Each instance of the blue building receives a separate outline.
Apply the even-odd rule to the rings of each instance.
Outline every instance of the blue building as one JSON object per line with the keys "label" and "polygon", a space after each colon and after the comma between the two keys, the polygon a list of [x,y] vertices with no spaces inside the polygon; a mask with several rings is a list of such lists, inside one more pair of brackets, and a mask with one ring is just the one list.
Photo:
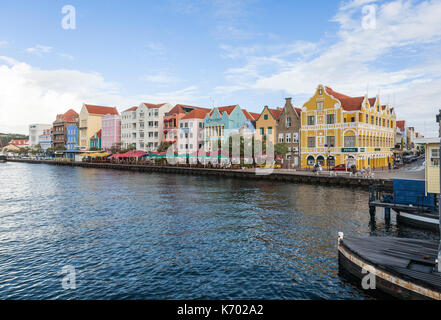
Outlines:
{"label": "blue building", "polygon": [[233,132],[239,132],[243,125],[252,127],[259,115],[249,113],[246,109],[241,109],[239,105],[232,105],[234,106],[219,107],[213,108],[206,116],[204,120],[204,145],[206,150],[212,151],[219,140],[226,141]]}
{"label": "blue building", "polygon": [[45,153],[46,151],[46,150],[52,147],[53,143],[53,130],[51,129],[47,129],[42,131],[44,132],[38,138],[38,144],[40,144],[41,148]]}
{"label": "blue building", "polygon": [[69,152],[74,152],[79,150],[79,144],[78,146],[79,141],[78,134],[78,129],[77,125],[70,125],[67,127],[66,134],[66,150]]}

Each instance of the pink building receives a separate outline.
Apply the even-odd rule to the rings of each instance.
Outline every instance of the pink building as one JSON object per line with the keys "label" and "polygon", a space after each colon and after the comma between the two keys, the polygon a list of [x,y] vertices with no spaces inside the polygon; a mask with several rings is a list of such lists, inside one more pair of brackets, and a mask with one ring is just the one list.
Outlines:
{"label": "pink building", "polygon": [[109,115],[111,114],[104,116],[103,115],[102,120],[101,145],[102,149],[108,151],[115,145],[121,142],[121,119],[120,115]]}

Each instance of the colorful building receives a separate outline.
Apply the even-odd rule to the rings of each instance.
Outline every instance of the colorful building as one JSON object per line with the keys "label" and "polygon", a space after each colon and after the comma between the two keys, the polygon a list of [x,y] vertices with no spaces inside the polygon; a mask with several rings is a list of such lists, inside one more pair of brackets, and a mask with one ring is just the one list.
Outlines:
{"label": "colorful building", "polygon": [[415,142],[424,146],[425,150],[425,173],[426,189],[425,187],[426,194],[429,193],[440,194],[440,138],[420,138]]}
{"label": "colorful building", "polygon": [[274,146],[277,142],[277,121],[281,113],[281,109],[271,109],[266,105],[263,110],[259,116],[256,121],[256,139],[263,142],[270,141]]}
{"label": "colorful building", "polygon": [[33,124],[29,125],[29,147],[31,147],[31,148],[37,145],[38,143],[39,136],[42,135],[44,130],[47,130],[52,129],[52,125],[50,124]]}
{"label": "colorful building", "polygon": [[66,134],[66,150],[70,152],[74,152],[79,150],[79,132],[78,128],[76,124],[72,124],[67,127]]}
{"label": "colorful building", "polygon": [[217,147],[218,141],[226,141],[233,132],[238,132],[246,121],[255,122],[259,114],[252,114],[242,108],[238,105],[232,105],[234,106],[216,107],[211,109],[204,119],[204,146],[205,150],[210,151],[215,150]]}
{"label": "colorful building", "polygon": [[285,107],[282,109],[277,122],[277,143],[283,143],[287,144],[288,148],[288,153],[284,157],[284,167],[291,168],[295,168],[300,166],[300,146],[301,136],[300,132],[301,126],[301,109],[295,108],[292,104],[292,98],[286,98]]}
{"label": "colorful building", "polygon": [[163,141],[164,117],[173,107],[170,103],[155,104],[147,103],[141,103],[137,110],[138,125],[137,126],[137,141],[136,146],[138,150],[142,150],[147,152],[156,151],[159,145]]}
{"label": "colorful building", "polygon": [[[178,152],[178,137],[181,126],[181,121],[186,115],[190,113],[194,110],[204,110],[204,115],[210,111],[209,109],[178,104],[168,112],[164,114],[163,122],[163,141],[172,144],[175,148],[175,152]],[[192,122],[187,123],[192,125]],[[183,126],[187,121],[182,124]]]}
{"label": "colorful building", "polygon": [[102,129],[101,129],[93,135],[90,139],[90,149],[97,149],[101,150],[101,146],[102,146],[101,142],[102,134]]}
{"label": "colorful building", "polygon": [[78,124],[78,120],[79,114],[72,109],[70,109],[63,114],[58,114],[55,121],[53,123],[53,148],[59,149],[66,148],[67,141],[66,136],[67,127],[73,124]]}
{"label": "colorful building", "polygon": [[121,140],[121,115],[107,115],[102,118],[102,127],[101,132],[102,138],[101,136],[102,149],[107,150],[105,151],[110,151],[112,147],[120,144]]}
{"label": "colorful building", "polygon": [[396,116],[394,110],[386,105],[381,105],[379,96],[374,98],[362,97],[352,97],[333,91],[331,88],[319,85],[314,95],[302,108],[301,125],[301,167],[309,167],[318,162],[325,166],[344,164],[348,166],[356,165],[358,169],[369,167],[371,168],[386,167],[392,162],[396,136]]}
{"label": "colorful building", "polygon": [[179,122],[178,141],[177,140],[178,152],[180,154],[191,154],[203,148],[204,136],[204,120],[207,114],[211,110],[207,109],[199,108],[192,111],[181,118]]}
{"label": "colorful building", "polygon": [[101,129],[102,123],[102,117],[106,115],[117,115],[119,114],[116,108],[112,107],[98,106],[86,104],[83,104],[79,117],[79,146],[81,150],[87,150],[90,146],[90,139]]}
{"label": "colorful building", "polygon": [[53,129],[46,129],[48,130],[44,130],[42,135],[39,136],[39,143],[41,147],[41,149],[45,152],[50,148],[53,146]]}
{"label": "colorful building", "polygon": [[139,138],[138,128],[140,124],[139,123],[137,115],[137,111],[138,107],[134,106],[125,110],[121,113],[121,147],[124,149],[133,148],[137,148],[137,135]]}

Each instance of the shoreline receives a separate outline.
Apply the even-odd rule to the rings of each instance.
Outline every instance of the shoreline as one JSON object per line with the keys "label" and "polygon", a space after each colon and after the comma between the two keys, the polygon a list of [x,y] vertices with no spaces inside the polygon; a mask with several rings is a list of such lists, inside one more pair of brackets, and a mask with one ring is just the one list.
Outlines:
{"label": "shoreline", "polygon": [[392,189],[393,183],[393,179],[366,178],[343,176],[331,176],[323,174],[319,175],[296,172],[277,172],[281,169],[274,169],[274,172],[268,175],[256,175],[253,169],[246,170],[234,169],[217,169],[188,167],[168,166],[146,165],[135,165],[123,164],[101,163],[77,162],[69,162],[45,160],[8,159],[8,162],[16,162],[36,164],[43,164],[78,167],[88,168],[107,169],[121,170],[141,172],[155,172],[179,174],[202,175],[208,175],[220,177],[276,181],[295,183],[301,183],[319,185],[325,185],[338,186],[348,188],[359,188],[368,189],[372,185],[381,185]]}

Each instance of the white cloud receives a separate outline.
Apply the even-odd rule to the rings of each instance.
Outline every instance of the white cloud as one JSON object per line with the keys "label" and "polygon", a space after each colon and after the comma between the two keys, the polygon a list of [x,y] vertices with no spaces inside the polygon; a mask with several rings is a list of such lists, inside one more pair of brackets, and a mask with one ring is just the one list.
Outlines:
{"label": "white cloud", "polygon": [[37,54],[35,55],[41,56],[44,54],[49,53],[52,51],[52,47],[43,45],[37,45],[34,47],[28,48],[27,47],[26,52],[33,54]]}
{"label": "white cloud", "polygon": [[9,57],[0,57],[0,109],[0,132],[8,132],[27,133],[29,123],[52,123],[55,119],[56,115],[73,107],[78,113],[84,102],[117,107],[121,110],[129,106],[137,105],[141,102],[151,102],[155,103],[166,102],[194,103],[199,99],[197,87],[193,86],[179,90],[154,94],[142,94],[126,97],[122,96],[119,84],[107,81],[99,74],[64,69],[54,70],[43,70]]}
{"label": "white cloud", "polygon": [[[269,90],[278,91],[283,90],[291,94],[306,96],[310,95],[319,83],[327,84],[336,90],[351,95],[364,95],[368,85],[371,93],[376,94],[380,89],[385,101],[384,95],[395,95],[398,117],[415,121],[415,107],[418,106],[420,121],[433,121],[434,104],[438,103],[437,99],[429,100],[420,92],[426,92],[425,88],[430,87],[437,95],[441,95],[441,87],[436,85],[441,77],[441,65],[438,58],[441,47],[441,25],[438,20],[441,15],[441,1],[426,1],[420,2],[399,0],[376,4],[376,30],[362,29],[362,6],[376,1],[359,0],[344,3],[333,19],[340,27],[335,42],[325,39],[315,44],[305,44],[304,49],[286,55],[267,51],[257,55],[255,50],[247,57],[244,65],[227,70],[225,74],[228,84],[217,88],[218,91],[226,90],[235,91],[252,89],[256,91]],[[224,46],[224,50],[238,54],[248,54],[243,48],[237,51],[233,48]],[[272,70],[267,67],[268,63],[272,63]],[[229,58],[237,58],[233,55],[229,54]]]}
{"label": "white cloud", "polygon": [[0,40],[0,48],[4,48],[9,46],[9,42],[4,40]]}
{"label": "white cloud", "polygon": [[141,80],[157,84],[170,84],[174,83],[179,82],[179,79],[176,77],[167,72],[163,71],[160,72],[155,74],[149,74],[141,77]]}

